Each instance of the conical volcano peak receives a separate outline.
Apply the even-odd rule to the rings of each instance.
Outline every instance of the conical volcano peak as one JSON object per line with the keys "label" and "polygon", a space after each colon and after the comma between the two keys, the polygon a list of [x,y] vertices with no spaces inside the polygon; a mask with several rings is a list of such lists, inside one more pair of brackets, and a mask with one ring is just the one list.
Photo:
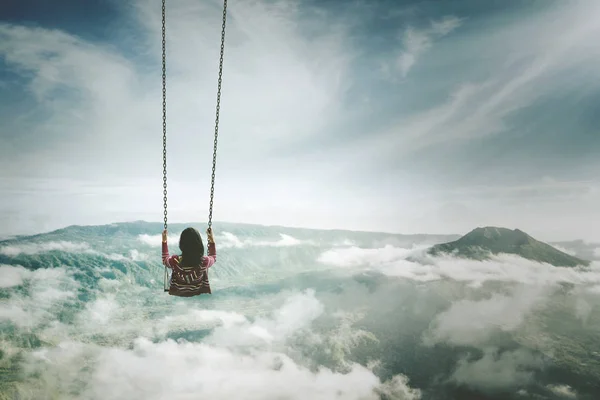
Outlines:
{"label": "conical volcano peak", "polygon": [[451,253],[468,258],[477,259],[483,259],[488,258],[490,254],[515,254],[531,260],[548,263],[557,266],[565,266],[588,265],[588,261],[582,260],[560,251],[545,243],[538,241],[520,229],[511,229],[499,227],[487,226],[474,229],[456,241],[437,245],[430,250],[430,254]]}
{"label": "conical volcano peak", "polygon": [[477,238],[489,240],[497,240],[503,238],[510,238],[523,240],[527,240],[531,238],[528,234],[519,229],[515,229],[513,230],[506,228],[490,226],[483,227],[479,227],[474,229],[462,237],[465,238]]}

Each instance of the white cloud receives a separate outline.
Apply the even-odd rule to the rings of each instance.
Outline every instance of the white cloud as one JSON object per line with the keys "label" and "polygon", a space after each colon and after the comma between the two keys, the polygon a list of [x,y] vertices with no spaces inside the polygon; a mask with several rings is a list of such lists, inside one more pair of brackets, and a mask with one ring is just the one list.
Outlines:
{"label": "white cloud", "polygon": [[314,320],[324,313],[324,307],[321,303],[315,296],[315,291],[311,289],[304,292],[305,293],[295,295],[288,298],[282,307],[278,309],[271,320],[258,319],[255,324],[273,333],[273,336],[281,338],[287,338],[295,333],[299,330],[310,326]]}
{"label": "white cloud", "polygon": [[30,255],[54,251],[59,251],[75,253],[92,253],[94,252],[87,243],[78,243],[67,241],[48,241],[50,242],[28,243],[22,243],[15,245],[5,245],[0,247],[0,254],[12,257],[17,256],[21,254]]}
{"label": "white cloud", "polygon": [[[280,233],[280,240],[263,240],[251,237],[242,240],[237,236],[232,233],[226,231],[221,233],[215,233],[215,241],[217,245],[217,248],[236,248],[259,247],[291,247],[309,244],[313,244],[313,242],[300,240],[286,234]],[[146,244],[153,246],[160,246],[162,240],[160,235],[150,235],[145,234],[138,236],[138,240]],[[168,242],[171,246],[179,242],[179,234],[168,235]],[[204,238],[204,242],[206,247],[206,239]],[[132,252],[132,258],[134,257]]]}
{"label": "white cloud", "polygon": [[135,249],[131,249],[129,255],[130,253],[130,258],[134,261],[147,261],[151,259],[151,257],[147,254],[141,253],[137,250]]}
{"label": "white cloud", "polygon": [[[324,368],[313,371],[288,354],[286,340],[295,335],[303,336],[310,333],[311,324],[323,311],[323,306],[314,296],[313,290],[291,296],[271,317],[259,318],[252,322],[240,314],[215,310],[193,310],[154,322],[158,327],[173,332],[173,328],[202,329],[202,324],[217,325],[210,335],[198,343],[168,340],[155,343],[141,336],[133,341],[133,348],[99,347],[65,339],[55,346],[36,351],[27,358],[25,371],[30,374],[38,374],[42,377],[40,390],[62,392],[75,379],[85,383],[83,395],[94,398],[99,396],[117,399],[159,399],[168,394],[180,398],[210,396],[217,399],[226,399],[242,392],[247,399],[305,398],[326,399],[334,397],[342,399],[377,399],[377,393],[386,393],[398,400],[416,400],[420,398],[420,391],[409,387],[406,377],[398,375],[383,383],[367,368],[350,362],[348,373],[340,373]],[[108,297],[106,301],[96,301],[81,315],[96,328],[110,325],[115,322],[103,315],[113,316],[115,309]],[[75,370],[73,365],[80,365],[85,360],[93,360],[93,366],[87,371]]]}
{"label": "white cloud", "polygon": [[[146,244],[151,246],[160,247],[162,243],[162,234],[152,235],[143,234],[138,236],[138,240]],[[167,243],[172,245],[179,242],[179,234],[167,234]]]}
{"label": "white cloud", "polygon": [[[152,258],[149,254],[140,253],[137,249],[131,249],[127,256],[121,254],[113,253],[108,254],[92,249],[88,243],[82,242],[60,241],[49,241],[45,242],[34,242],[0,246],[0,254],[11,257],[15,257],[21,255],[33,255],[56,251],[79,254],[85,254],[101,256],[111,260],[122,261],[128,260],[133,261],[147,261]],[[154,237],[143,235],[138,240],[151,245],[160,246],[161,240],[160,234]]]}
{"label": "white cloud", "polygon": [[372,266],[382,267],[394,262],[399,262],[414,254],[422,250],[426,247],[413,248],[411,249],[395,247],[391,245],[386,245],[382,248],[364,248],[353,246],[346,248],[335,248],[325,251],[318,257],[317,261],[325,264],[343,267]]}
{"label": "white cloud", "polygon": [[576,391],[572,389],[569,385],[561,384],[551,384],[553,385],[548,385],[548,389],[550,389],[555,395],[559,396],[564,399],[576,399],[577,397]]}
{"label": "white cloud", "polygon": [[431,38],[425,33],[411,28],[407,28],[403,42],[404,42],[405,51],[401,53],[398,59],[398,66],[403,77],[407,75],[409,71],[415,63],[418,57],[425,51],[431,47]]}
{"label": "white cloud", "polygon": [[114,295],[108,294],[105,297],[99,298],[90,303],[86,304],[86,310],[83,315],[82,322],[86,325],[92,324],[96,326],[96,328],[105,328],[111,321],[114,314],[121,307],[115,300]]}
{"label": "white cloud", "polygon": [[265,247],[290,247],[311,244],[315,244],[311,241],[303,241],[286,234],[280,233],[280,240],[261,240],[254,238],[249,238],[242,240],[235,235],[229,232],[224,232],[215,236],[215,241],[219,240],[218,247],[221,248],[228,248]]}
{"label": "white cloud", "polygon": [[403,78],[406,77],[411,68],[414,66],[420,56],[430,49],[433,45],[434,40],[447,35],[462,24],[462,20],[454,16],[446,16],[440,20],[432,21],[429,29],[417,29],[409,26],[405,31],[403,38],[403,50],[397,60],[397,66]]}
{"label": "white cloud", "polygon": [[158,260],[161,258],[156,258],[156,255],[152,256],[148,254],[142,253],[135,249],[129,251],[127,255],[119,254],[115,253],[107,254],[101,254],[105,257],[112,260],[121,261],[135,261],[133,262],[142,261],[148,261],[154,259]]}
{"label": "white cloud", "polygon": [[586,325],[588,321],[591,313],[593,309],[593,306],[583,298],[579,297],[577,299],[575,307],[576,307],[576,316]]}
{"label": "white cloud", "polygon": [[246,319],[234,314],[210,313],[222,320],[222,324],[214,329],[211,334],[202,342],[212,345],[231,348],[244,348],[251,347],[256,348],[269,349],[273,346],[284,344],[291,336],[299,334],[311,325],[313,321],[323,313],[323,305],[315,298],[313,290],[308,290],[304,293],[291,295],[280,308],[276,310],[268,317],[257,317],[255,321],[251,322]]}
{"label": "white cloud", "polygon": [[8,288],[21,285],[26,279],[30,278],[32,272],[28,270],[21,266],[0,265],[0,288]]}
{"label": "white cloud", "polygon": [[472,287],[480,286],[487,281],[496,281],[527,284],[534,286],[542,285],[549,286],[564,282],[585,285],[594,285],[600,283],[600,264],[595,262],[588,268],[557,267],[547,264],[539,263],[511,254],[503,254],[492,256],[490,260],[480,261],[447,256],[431,257],[425,254],[424,247],[416,247],[412,249],[399,248],[388,245],[383,248],[373,249],[363,249],[354,247],[347,249],[332,249],[322,253],[319,258],[320,262],[330,265],[352,267],[366,269],[374,269],[387,275],[419,281],[431,281],[447,279],[470,283]]}
{"label": "white cloud", "polygon": [[424,343],[429,346],[438,343],[447,343],[458,346],[485,346],[493,333],[500,331],[508,332],[515,331],[525,322],[527,316],[540,306],[545,305],[549,291],[543,287],[523,286],[509,296],[498,294],[492,294],[490,298],[482,300],[471,300],[465,299],[454,302],[449,309],[436,316],[424,338]]}
{"label": "white cloud", "polygon": [[248,322],[244,316],[235,312],[216,310],[204,310],[192,309],[177,315],[171,315],[164,317],[159,325],[167,331],[172,331],[179,328],[184,327],[187,329],[197,329],[200,327],[212,326],[213,327],[218,323],[223,324],[224,328],[229,328],[234,325]]}
{"label": "white cloud", "polygon": [[452,16],[447,16],[441,19],[431,22],[431,31],[437,35],[444,36],[450,33],[457,28],[463,23],[463,19]]}
{"label": "white cloud", "polygon": [[528,351],[521,349],[499,353],[497,349],[486,349],[482,358],[475,361],[469,361],[466,359],[459,361],[458,367],[453,374],[452,379],[458,383],[462,384],[466,384],[472,387],[485,390],[492,390],[512,388],[525,385],[531,382],[533,378],[533,371],[543,366],[542,360]]}
{"label": "white cloud", "polygon": [[[365,367],[355,366],[350,374],[340,375],[324,369],[315,374],[298,365],[286,355],[274,353],[264,353],[244,355],[232,353],[225,349],[192,343],[178,344],[172,341],[155,344],[147,340],[137,339],[132,350],[112,349],[99,356],[97,367],[89,386],[89,395],[119,399],[131,399],[135,398],[158,399],[167,395],[184,397],[195,396],[223,399],[232,398],[242,392],[247,399],[303,398],[326,399],[333,397],[344,399],[375,399],[374,389],[380,382]],[[196,379],[203,376],[207,379]]]}
{"label": "white cloud", "polygon": [[[592,45],[593,39],[600,30],[600,21],[597,17],[597,4],[587,3],[570,4],[560,6],[551,12],[518,20],[510,25],[504,25],[498,30],[483,34],[475,40],[478,46],[490,46],[492,42],[502,46],[510,46],[506,50],[525,58],[525,66],[517,67],[515,63],[497,64],[492,77],[478,81],[456,83],[457,89],[441,104],[417,114],[411,114],[379,135],[369,135],[360,143],[355,142],[351,144],[353,150],[360,147],[371,153],[386,154],[396,159],[403,153],[408,153],[434,145],[496,134],[504,130],[505,126],[504,118],[513,112],[529,105],[539,98],[566,83],[555,76],[565,72],[573,73],[577,68],[585,69],[600,62],[600,52]],[[428,36],[411,32],[408,38],[413,51],[407,51],[402,60],[405,69],[410,68],[416,56],[430,45]],[[532,26],[538,27],[534,32]]]}
{"label": "white cloud", "polygon": [[358,244],[354,241],[349,239],[344,239],[337,242],[336,243],[337,246],[348,247],[355,246]]}
{"label": "white cloud", "polygon": [[65,268],[56,268],[46,269],[42,268],[32,271],[27,270],[21,267],[2,266],[2,272],[9,276],[9,280],[3,282],[7,284],[15,284],[28,283],[24,292],[9,292],[9,297],[0,303],[0,321],[10,322],[20,329],[34,329],[52,322],[56,316],[52,313],[56,308],[71,303],[76,297],[76,291],[79,285],[70,275]]}

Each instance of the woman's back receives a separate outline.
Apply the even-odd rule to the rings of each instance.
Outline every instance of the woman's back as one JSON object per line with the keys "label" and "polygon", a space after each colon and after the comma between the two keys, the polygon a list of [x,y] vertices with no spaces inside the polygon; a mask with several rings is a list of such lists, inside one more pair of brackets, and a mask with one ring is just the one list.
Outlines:
{"label": "woman's back", "polygon": [[183,297],[189,297],[204,294],[211,294],[210,284],[208,278],[208,269],[216,263],[216,246],[210,228],[207,230],[208,240],[208,256],[203,256],[204,248],[199,234],[194,228],[188,228],[182,232],[180,239],[180,248],[182,251],[182,255],[169,255],[167,240],[166,231],[163,232],[162,253],[163,264],[173,270],[168,294]]}

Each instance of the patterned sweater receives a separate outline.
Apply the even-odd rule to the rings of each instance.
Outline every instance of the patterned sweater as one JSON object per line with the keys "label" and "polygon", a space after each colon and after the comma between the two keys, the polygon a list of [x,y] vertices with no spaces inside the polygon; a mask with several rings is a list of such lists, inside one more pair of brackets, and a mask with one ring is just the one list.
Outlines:
{"label": "patterned sweater", "polygon": [[204,294],[211,294],[211,290],[208,278],[208,268],[215,264],[216,260],[216,247],[214,243],[208,243],[208,255],[202,257],[202,264],[197,266],[184,268],[180,267],[181,256],[177,255],[169,255],[168,246],[166,242],[162,242],[162,257],[163,265],[173,270],[170,284],[169,293],[171,295],[183,297],[189,297]]}

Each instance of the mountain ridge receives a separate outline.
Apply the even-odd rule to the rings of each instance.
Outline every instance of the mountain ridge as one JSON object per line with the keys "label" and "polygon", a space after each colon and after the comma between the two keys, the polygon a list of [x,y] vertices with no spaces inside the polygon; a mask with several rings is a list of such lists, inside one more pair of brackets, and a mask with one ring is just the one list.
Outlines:
{"label": "mountain ridge", "polygon": [[511,229],[493,226],[477,227],[455,241],[438,244],[431,247],[427,252],[431,255],[438,255],[443,253],[450,254],[465,258],[479,260],[489,259],[491,255],[504,254],[514,254],[524,258],[542,263],[547,263],[559,267],[589,266],[590,262],[563,252],[544,242],[539,241],[520,229]]}
{"label": "mountain ridge", "polygon": [[[379,232],[350,231],[338,229],[325,230],[304,228],[250,224],[243,223],[215,222],[213,226],[216,230],[229,232],[247,237],[257,235],[279,240],[277,233],[280,228],[298,239],[320,242],[327,239],[328,234],[346,234],[348,239],[369,246],[380,246],[387,244],[413,245],[420,243],[429,246],[428,253],[433,256],[443,253],[450,253],[461,257],[479,260],[489,259],[491,255],[503,253],[514,254],[535,261],[548,263],[555,266],[565,266],[590,265],[589,259],[596,259],[576,252],[577,256],[566,253],[549,244],[537,240],[522,230],[490,226],[475,228],[463,236],[446,234],[399,234]],[[120,240],[142,235],[158,236],[163,228],[163,223],[138,220],[98,225],[71,225],[48,232],[14,237],[0,240],[0,245],[5,246],[18,245],[22,242],[31,243],[42,243],[50,241],[68,241],[75,237],[89,244],[91,250],[95,248],[98,241],[105,243],[104,236]],[[169,224],[169,231],[174,234],[188,226],[194,226],[201,230],[206,224],[202,222],[181,223]],[[0,262],[9,263],[11,257],[7,254],[0,254]],[[52,258],[61,252],[58,248],[50,252],[47,256]],[[127,249],[118,247],[113,250],[120,254]],[[35,266],[39,268],[43,261],[39,259]]]}
{"label": "mountain ridge", "polygon": [[[347,234],[358,237],[372,237],[377,238],[390,237],[420,240],[428,239],[433,240],[450,240],[461,237],[457,234],[420,233],[416,234],[406,233],[394,233],[382,231],[372,231],[341,229],[328,229],[297,227],[280,225],[267,225],[251,223],[240,223],[221,221],[213,221],[213,229],[217,235],[222,231],[233,231],[243,229],[249,232],[265,232],[279,229],[305,236],[320,236],[328,234]],[[84,225],[75,224],[45,232],[17,235],[0,240],[3,244],[24,240],[47,239],[64,235],[79,234],[85,236],[103,234],[136,234],[159,235],[163,229],[163,222],[137,220],[104,224]],[[168,227],[169,233],[178,232],[189,226],[197,228],[201,235],[205,235],[206,222],[184,222],[170,223]]]}

